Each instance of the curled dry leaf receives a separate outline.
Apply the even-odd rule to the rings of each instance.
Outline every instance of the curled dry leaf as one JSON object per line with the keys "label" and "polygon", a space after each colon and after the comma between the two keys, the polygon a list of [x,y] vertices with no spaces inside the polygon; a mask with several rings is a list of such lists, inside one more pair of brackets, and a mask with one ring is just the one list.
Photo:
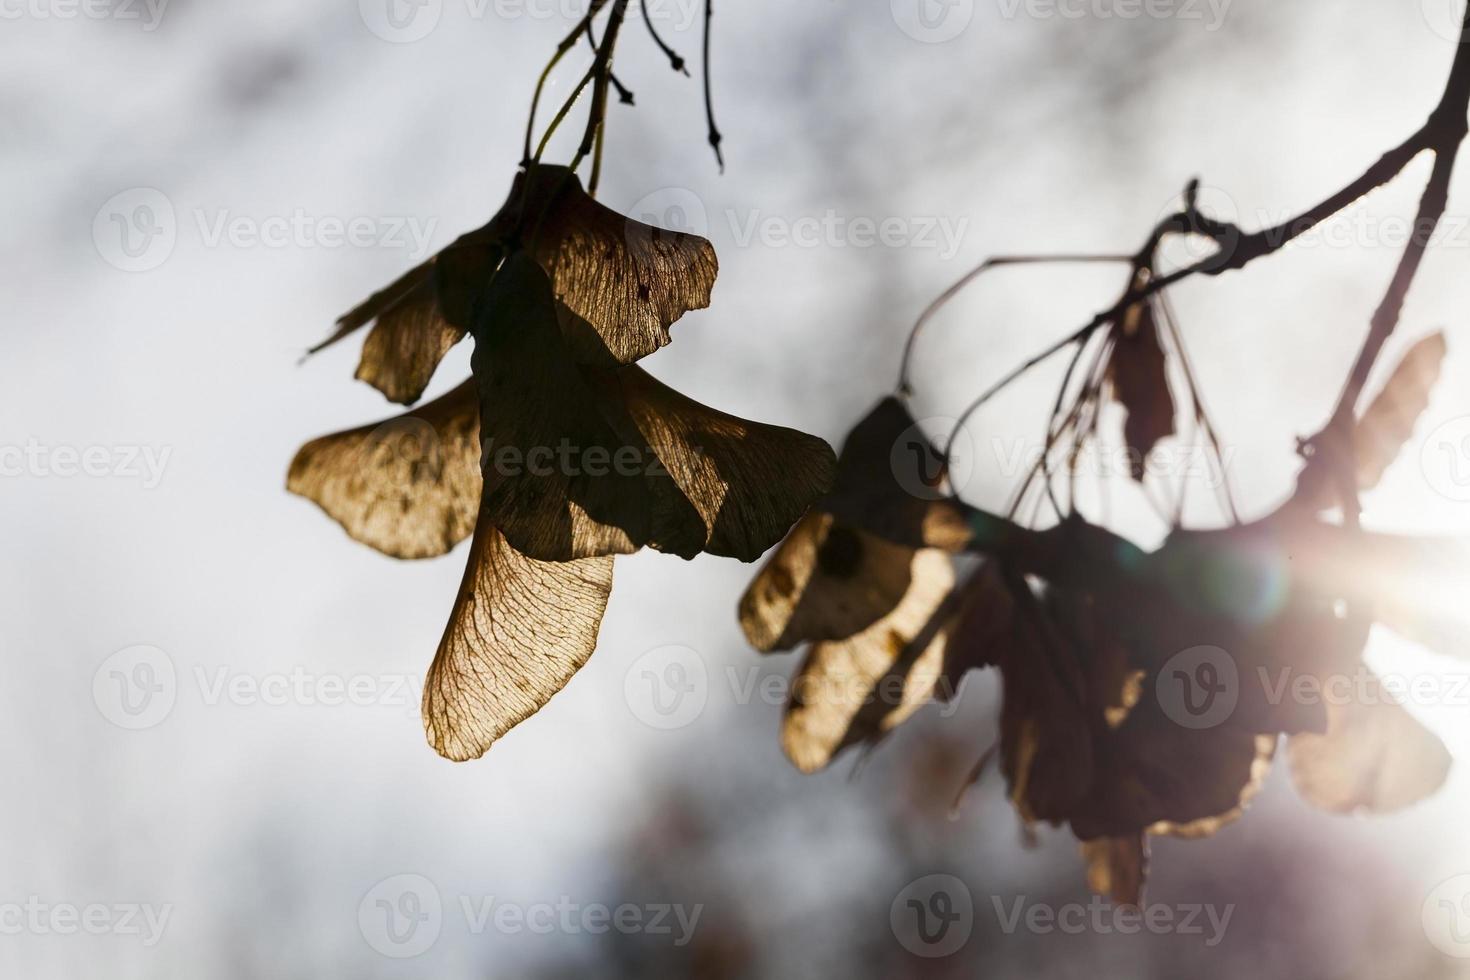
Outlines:
{"label": "curled dry leaf", "polygon": [[507,260],[486,295],[473,362],[480,392],[488,511],[516,550],[547,562],[631,552],[646,545],[687,558],[704,551],[752,561],[776,542],[832,482],[832,450],[819,439],[790,429],[746,421],[703,406],[662,385],[635,366],[598,368],[576,363],[560,335],[549,280],[528,258],[518,255]]}
{"label": "curled dry leaf", "polygon": [[493,741],[538,710],[567,683],[593,652],[612,582],[613,558],[601,557],[554,563],[536,561],[516,552],[482,512],[450,621],[428,674],[422,704],[427,739],[438,753],[456,762],[480,757]]}
{"label": "curled dry leaf", "polygon": [[813,510],[797,524],[756,576],[739,603],[739,619],[750,645],[761,651],[786,650],[807,642],[845,639],[861,632],[891,613],[909,589],[916,551],[843,524],[830,514]]}
{"label": "curled dry leaf", "polygon": [[795,681],[782,725],[781,741],[786,754],[801,772],[812,772],[828,764],[836,753],[847,746],[874,743],[928,701],[942,670],[947,624],[940,610],[954,583],[951,561],[944,554],[930,548],[912,552],[910,586],[896,606],[867,628],[843,639],[814,643]]}
{"label": "curled dry leaf", "polygon": [[1114,398],[1126,411],[1124,434],[1134,480],[1143,480],[1145,459],[1159,441],[1175,432],[1175,405],[1167,379],[1167,363],[1151,301],[1147,300],[1131,304],[1113,328],[1114,345],[1107,370]]}
{"label": "curled dry leaf", "polygon": [[412,405],[421,395],[445,353],[471,329],[478,300],[505,256],[525,248],[552,280],[558,302],[557,314],[573,354],[584,363],[631,363],[669,343],[669,326],[687,311],[707,307],[718,267],[711,243],[696,235],[666,230],[622,216],[587,196],[575,174],[563,166],[538,165],[517,175],[507,201],[488,224],[465,235],[340,318],[332,336],[311,350],[313,354],[372,323],[356,375],[396,402]]}
{"label": "curled dry leaf", "polygon": [[890,395],[879,402],[847,435],[839,457],[837,480],[823,507],[847,523],[891,541],[914,547],[935,547],[956,553],[963,550],[972,537],[962,509],[954,502],[937,495],[944,482],[946,463],[918,427],[903,402]]}
{"label": "curled dry leaf", "polygon": [[591,329],[591,336],[574,319],[567,322],[569,346],[583,363],[601,363],[609,356],[618,363],[629,364],[670,343],[669,326],[688,311],[707,307],[719,266],[711,243],[697,235],[664,229],[619,214],[586,195],[578,178],[566,168],[539,164],[529,176],[520,177],[508,208],[519,204],[522,217],[518,231],[520,241],[550,277],[556,298],[564,309]]}
{"label": "curled dry leaf", "polygon": [[1189,837],[1205,836],[1236,818],[1261,783],[1275,740],[1229,725],[1198,729],[1184,728],[1163,713],[1156,699],[1146,697],[1117,730],[1102,734],[1095,746],[1096,762],[1093,781],[1072,815],[1071,825],[1081,840],[1114,836],[1143,830]]}
{"label": "curled dry leaf", "polygon": [[1347,701],[1333,700],[1328,707],[1329,729],[1323,734],[1300,734],[1289,739],[1288,752],[1294,784],[1302,797],[1321,809],[1339,813],[1367,812],[1384,813],[1408,807],[1437,791],[1446,779],[1451,759],[1442,741],[1411,716],[1375,676],[1367,675],[1367,683]]}
{"label": "curled dry leaf", "polygon": [[371,323],[355,377],[375,387],[391,401],[409,405],[420,399],[443,355],[469,331],[472,298],[491,275],[501,256],[493,244],[471,233],[373,295],[338,320],[336,332],[308,353],[318,352]]}
{"label": "curled dry leaf", "polygon": [[414,559],[442,555],[473,532],[481,483],[478,404],[473,383],[468,381],[447,394],[419,408],[383,422],[314,439],[300,449],[289,470],[287,489],[314,501],[353,538],[395,558]]}
{"label": "curled dry leaf", "polygon": [[1439,377],[1446,351],[1444,334],[1437,332],[1415,343],[1404,356],[1386,382],[1383,388],[1360,417],[1355,428],[1354,445],[1357,467],[1357,482],[1360,490],[1368,490],[1376,486],[1387,468],[1399,454],[1412,433],[1413,427],[1428,406],[1432,389]]}

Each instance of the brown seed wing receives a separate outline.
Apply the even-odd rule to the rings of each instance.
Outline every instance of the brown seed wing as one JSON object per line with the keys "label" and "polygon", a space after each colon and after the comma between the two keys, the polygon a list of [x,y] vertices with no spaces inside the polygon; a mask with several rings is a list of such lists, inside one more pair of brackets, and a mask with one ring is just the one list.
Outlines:
{"label": "brown seed wing", "polygon": [[478,404],[473,382],[467,381],[446,395],[412,411],[380,423],[321,437],[304,445],[291,464],[286,487],[291,491],[314,501],[355,539],[391,556],[409,559],[439,556],[470,535],[474,527],[480,489]]}
{"label": "brown seed wing", "polygon": [[846,522],[910,547],[937,547],[958,553],[972,537],[961,510],[942,496],[946,465],[925,435],[920,432],[905,405],[891,395],[878,403],[848,434],[839,457],[837,481],[825,507]]}
{"label": "brown seed wing", "polygon": [[[538,560],[559,561],[605,554],[629,553],[654,542],[657,533],[671,527],[701,527],[699,516],[644,446],[630,444],[608,423],[608,395],[570,358],[559,336],[548,280],[530,259],[519,253],[507,260],[487,293],[472,362],[480,393],[488,512],[515,549]],[[703,534],[696,539],[676,543],[687,554],[698,553]]]}
{"label": "brown seed wing", "polygon": [[372,322],[355,377],[376,387],[391,401],[407,405],[417,402],[446,352],[465,335],[465,324],[455,326],[440,314],[436,291],[436,257],[414,268],[339,319],[336,331],[325,341],[310,350],[310,354],[322,350]]}
{"label": "brown seed wing", "polygon": [[516,552],[488,519],[481,519],[470,551],[466,571],[443,639],[428,673],[422,707],[427,739],[438,753],[456,762],[480,757],[498,737],[541,708],[589,658],[595,647],[600,624],[612,584],[612,557],[553,563],[537,562]]}
{"label": "brown seed wing", "polygon": [[1304,799],[1325,810],[1341,813],[1360,811],[1384,813],[1410,806],[1437,791],[1447,776],[1451,756],[1439,738],[1422,726],[1374,677],[1369,676],[1366,684],[1344,703],[1328,702],[1328,731],[1324,734],[1302,734],[1291,737],[1288,749],[1294,783]]}
{"label": "brown seed wing", "polygon": [[912,715],[929,699],[942,670],[946,625],[937,615],[954,584],[951,560],[942,552],[930,548],[914,553],[910,587],[896,607],[864,631],[842,640],[814,644],[795,680],[783,723],[781,741],[788,757],[802,772],[812,772],[828,764],[836,753],[846,746],[874,742]]}
{"label": "brown seed wing", "polygon": [[[650,447],[669,477],[695,509],[702,524],[702,551],[752,562],[776,543],[832,484],[835,456],[824,441],[796,430],[744,420],[707,407],[666,386],[635,366],[617,372],[617,394],[639,436],[637,443]],[[673,536],[681,541],[696,533],[681,531]]]}
{"label": "brown seed wing", "polygon": [[892,613],[910,587],[915,551],[837,522],[831,515],[815,510],[800,521],[763,566],[740,601],[739,619],[749,643],[760,651],[786,650],[810,641],[844,640],[864,631]]}
{"label": "brown seed wing", "polygon": [[523,207],[522,240],[552,280],[557,300],[592,329],[568,331],[568,342],[577,360],[586,364],[631,363],[670,343],[669,326],[687,311],[707,307],[719,266],[711,243],[698,235],[659,228],[608,209],[585,193],[579,180],[563,167],[541,166],[519,179],[512,199]]}

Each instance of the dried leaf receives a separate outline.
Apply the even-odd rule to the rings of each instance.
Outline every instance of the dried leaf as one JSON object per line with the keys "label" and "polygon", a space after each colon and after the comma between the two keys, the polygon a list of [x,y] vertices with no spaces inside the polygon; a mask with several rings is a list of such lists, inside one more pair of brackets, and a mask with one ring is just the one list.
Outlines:
{"label": "dried leaf", "polygon": [[786,650],[809,641],[843,640],[858,634],[890,614],[909,590],[917,552],[839,522],[830,514],[813,510],[797,524],[753,580],[740,602],[738,618],[750,644],[760,651]]}
{"label": "dried leaf", "polygon": [[449,393],[413,411],[379,423],[321,437],[303,446],[290,466],[287,489],[314,501],[353,538],[391,556],[410,560],[444,554],[473,531],[480,488],[478,403],[473,382],[466,382]]}
{"label": "dried leaf", "polygon": [[1175,404],[1168,384],[1166,356],[1161,343],[1151,302],[1145,301],[1131,305],[1113,330],[1114,347],[1107,370],[1114,398],[1127,413],[1124,429],[1125,444],[1128,448],[1133,479],[1141,481],[1144,475],[1144,462],[1158,441],[1175,433]]}
{"label": "dried leaf", "polygon": [[1066,821],[1092,782],[1094,729],[1102,723],[1102,704],[1089,705],[1086,670],[1094,662],[1089,652],[1076,649],[1024,583],[1017,581],[1010,586],[1017,605],[1008,642],[995,652],[1003,681],[999,750],[1001,766],[1014,805],[1024,821],[1058,823]]}
{"label": "dried leaf", "polygon": [[1302,797],[1321,809],[1339,813],[1362,811],[1388,813],[1412,805],[1438,790],[1447,776],[1451,758],[1440,739],[1421,725],[1382,685],[1378,678],[1369,675],[1359,697],[1328,703],[1329,726],[1325,735],[1305,734],[1291,737],[1288,750],[1294,783]]}
{"label": "dried leaf", "polygon": [[617,213],[585,194],[579,179],[563,166],[537,165],[530,175],[518,174],[510,200],[502,211],[519,215],[516,234],[551,279],[556,298],[571,316],[562,318],[570,348],[581,363],[603,365],[608,358],[627,365],[670,343],[669,326],[686,312],[707,307],[719,266],[712,245],[701,236],[655,227]]}
{"label": "dried leaf", "polygon": [[1413,427],[1428,406],[1432,389],[1439,377],[1446,351],[1444,333],[1437,332],[1416,342],[1403,357],[1379,393],[1360,417],[1355,428],[1354,442],[1359,490],[1369,490],[1376,486],[1387,468],[1399,454],[1412,433]]}
{"label": "dried leaf", "polygon": [[889,395],[881,401],[848,434],[839,456],[837,481],[823,507],[847,523],[909,547],[937,547],[953,552],[963,551],[972,536],[960,506],[940,496],[947,465],[915,423],[903,402]]}
{"label": "dried leaf", "polygon": [[1145,830],[1196,836],[1231,819],[1260,783],[1262,742],[1255,733],[1229,724],[1200,729],[1184,728],[1165,715],[1156,698],[1143,698],[1119,727],[1105,732],[1096,742],[1094,777],[1088,790],[1071,815],[1072,826],[1079,838],[1117,837]]}
{"label": "dried leaf", "polygon": [[1138,833],[1112,838],[1103,838],[1081,842],[1081,850],[1087,865],[1088,885],[1094,893],[1104,896],[1121,906],[1141,907],[1148,866],[1148,843],[1146,834]]}
{"label": "dried leaf", "polygon": [[423,716],[427,739],[438,753],[456,762],[480,757],[498,737],[538,710],[567,683],[593,652],[612,582],[613,559],[605,557],[555,563],[537,562],[516,552],[482,512],[469,555],[465,574],[445,633],[428,674],[423,699]]}
{"label": "dried leaf", "polygon": [[929,700],[942,668],[946,625],[938,614],[953,585],[953,573],[949,557],[929,548],[914,554],[910,588],[890,613],[860,633],[843,640],[814,644],[794,682],[782,729],[782,745],[791,761],[804,773],[824,767],[845,746],[876,742]]}
{"label": "dried leaf", "polygon": [[559,336],[548,280],[530,260],[518,254],[506,261],[488,292],[472,362],[480,388],[488,510],[514,548],[531,557],[549,561],[631,552],[646,545],[687,558],[706,550],[751,560],[770,547],[831,483],[832,451],[819,439],[788,429],[740,420],[687,399],[631,366],[606,370],[576,364]]}
{"label": "dried leaf", "polygon": [[701,551],[751,562],[773,546],[832,484],[835,462],[831,448],[820,439],[792,429],[747,421],[706,407],[664,385],[636,366],[616,371],[616,391],[629,418],[642,443],[650,446],[673,482],[699,513],[704,529]]}
{"label": "dried leaf", "polygon": [[996,561],[988,561],[974,573],[961,588],[957,620],[946,648],[942,694],[951,698],[956,695],[968,670],[997,666],[1013,641],[1015,602]]}
{"label": "dried leaf", "polygon": [[[332,336],[309,351],[314,354],[370,323],[374,324],[365,341],[355,377],[377,388],[391,401],[409,406],[421,397],[440,361],[450,348],[465,336],[469,319],[451,320],[442,315],[436,285],[436,273],[442,273],[440,263],[461,248],[459,241],[438,256],[423,263],[340,318]],[[478,273],[487,277],[492,264],[479,252]]]}
{"label": "dried leaf", "polygon": [[1275,754],[1277,735],[1256,735],[1256,755],[1251,767],[1249,780],[1239,791],[1238,803],[1230,809],[1215,815],[1180,823],[1165,821],[1154,824],[1149,829],[1149,834],[1187,839],[1200,839],[1212,836],[1220,830],[1238,820],[1250,803],[1263,787]]}

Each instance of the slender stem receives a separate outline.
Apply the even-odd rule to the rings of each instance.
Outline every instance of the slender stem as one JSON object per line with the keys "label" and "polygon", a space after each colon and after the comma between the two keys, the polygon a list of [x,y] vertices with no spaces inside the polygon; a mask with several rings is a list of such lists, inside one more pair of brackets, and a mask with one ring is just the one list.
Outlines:
{"label": "slender stem", "polygon": [[724,172],[724,162],[720,145],[722,137],[715,122],[711,87],[710,58],[711,21],[713,13],[713,0],[705,0],[704,9],[704,27],[702,44],[703,54],[703,79],[704,99],[708,129],[708,141],[714,151],[720,171]]}
{"label": "slender stem", "polygon": [[1026,264],[1132,262],[1133,256],[1113,255],[1061,254],[1052,256],[1038,255],[1025,255],[989,257],[969,271],[937,297],[923,310],[908,334],[902,356],[897,389],[898,395],[906,397],[913,393],[910,381],[910,364],[918,335],[929,320],[956,295],[985,272],[1001,266]]}
{"label": "slender stem", "polygon": [[[593,78],[593,72],[590,68],[583,76],[568,98],[563,104],[544,133],[532,158],[533,163],[539,162],[549,142],[556,130],[572,109],[577,99]],[[577,165],[573,164],[570,169],[575,170]]]}
{"label": "slender stem", "polygon": [[647,0],[639,0],[639,8],[641,12],[643,21],[649,34],[655,43],[669,60],[672,70],[680,72],[688,78],[689,74],[684,59],[677,52],[660,37],[652,21],[648,8]]}
{"label": "slender stem", "polygon": [[1092,324],[1062,339],[1008,373],[974,399],[959,416],[946,443],[943,455],[947,460],[952,451],[957,435],[971,416],[982,406],[993,397],[1032,368],[1059,352],[1083,339],[1091,333]]}
{"label": "slender stem", "polygon": [[628,0],[614,0],[591,71],[594,77],[593,101],[587,124],[577,156],[579,160],[593,151],[597,132],[605,117],[607,96],[613,52],[626,12]]}
{"label": "slender stem", "polygon": [[587,13],[573,30],[566,35],[558,44],[554,54],[539,76],[534,92],[525,134],[523,159],[530,159],[535,120],[541,96],[551,73],[559,62],[574,45],[582,32],[590,28],[592,21],[608,0],[593,0]]}

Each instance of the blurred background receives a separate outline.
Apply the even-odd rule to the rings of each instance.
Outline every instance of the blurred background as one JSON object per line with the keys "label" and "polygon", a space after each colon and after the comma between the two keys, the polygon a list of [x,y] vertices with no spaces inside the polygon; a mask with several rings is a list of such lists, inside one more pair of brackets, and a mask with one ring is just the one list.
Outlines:
{"label": "blurred background", "polygon": [[[597,653],[561,695],[475,763],[445,763],[423,743],[417,693],[457,589],[465,550],[425,563],[393,562],[357,544],[283,485],[287,462],[306,438],[394,414],[373,389],[353,381],[355,341],[299,363],[339,313],[495,211],[510,186],[535,77],[583,0],[0,0],[0,387],[1,646],[6,662],[0,697],[0,973],[17,977],[1091,976],[1446,977],[1470,974],[1470,839],[1464,832],[1470,767],[1458,766],[1442,794],[1400,816],[1369,821],[1319,815],[1297,800],[1280,766],[1247,818],[1207,842],[1157,841],[1149,896],[1170,918],[1130,935],[1088,896],[1074,840],[1061,830],[1026,839],[993,772],[949,812],[966,772],[994,735],[995,678],[973,677],[957,705],[928,707],[856,769],[850,755],[817,776],[800,777],[777,746],[782,684],[800,655],[757,656],[738,633],[734,606],[754,568],[715,558],[623,557]],[[1344,184],[1420,123],[1437,98],[1452,56],[1461,0],[928,0],[719,4],[712,81],[728,168],[720,175],[706,144],[697,68],[701,13],[691,0],[649,0],[659,31],[697,71],[680,77],[630,18],[616,67],[638,104],[612,107],[601,200],[616,209],[708,234],[722,262],[712,307],[680,320],[673,345],[644,363],[657,376],[721,410],[817,432],[834,442],[894,383],[905,332],[925,303],[987,254],[1134,250],[1195,176],[1206,208],[1249,229],[1286,218]],[[1323,229],[1242,273],[1187,282],[1172,295],[1246,515],[1262,513],[1291,488],[1295,441],[1324,421],[1404,241],[1427,160]],[[1449,331],[1447,374],[1408,451],[1366,505],[1375,528],[1470,531],[1470,386],[1470,169],[1460,167],[1440,243],[1427,259],[1386,360],[1434,327]],[[928,329],[915,356],[916,408],[936,433],[984,385],[1111,303],[1125,283],[1113,267],[1006,270],[981,279]],[[997,506],[1040,437],[1060,365],[1048,365],[978,415],[965,437],[967,496]],[[1463,665],[1376,637],[1369,658],[1386,674],[1434,679],[1416,710],[1464,760],[1470,748],[1470,694]],[[1120,478],[1095,516],[1149,545],[1167,530],[1139,490]],[[945,957],[915,938],[908,902],[940,888],[954,917]],[[1204,471],[1181,471],[1191,524],[1220,524]],[[693,684],[674,712],[656,683],[674,662]],[[430,397],[467,375],[467,343],[440,367]],[[581,49],[548,89],[554,106],[581,74]]]}

